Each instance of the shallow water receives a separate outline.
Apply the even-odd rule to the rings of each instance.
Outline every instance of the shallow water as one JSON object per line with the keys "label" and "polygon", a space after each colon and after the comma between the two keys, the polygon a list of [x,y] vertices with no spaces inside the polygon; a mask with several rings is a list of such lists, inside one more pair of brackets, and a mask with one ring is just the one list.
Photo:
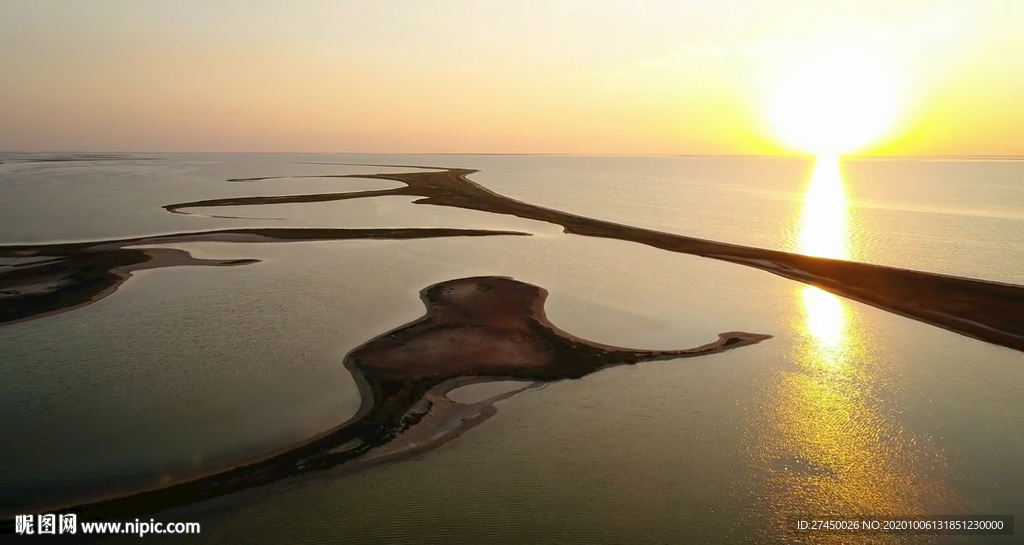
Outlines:
{"label": "shallow water", "polygon": [[[314,204],[306,216],[297,205],[217,208],[232,214],[246,210],[288,220],[232,220],[167,214],[164,204],[218,197],[291,193],[282,181],[230,184],[221,180],[249,176],[350,173],[354,167],[294,164],[296,160],[425,164],[481,168],[472,178],[497,191],[526,201],[619,222],[718,240],[791,250],[800,245],[804,195],[813,165],[803,160],[694,158],[175,156],[140,163],[0,165],[1,205],[0,240],[84,239],[239,226],[466,226],[530,231],[531,237],[254,244],[200,243],[175,245],[202,257],[262,259],[261,263],[231,268],[172,268],[138,273],[110,297],[81,309],[0,329],[0,433],[18,447],[0,452],[0,481],[8,488],[51,490],[117,488],[210,469],[300,440],[344,421],[358,406],[358,394],[340,360],[349,349],[423,314],[417,291],[433,283],[464,276],[501,275],[542,286],[551,293],[546,308],[553,324],[581,338],[623,346],[666,349],[698,346],[731,329],[773,334],[770,341],[717,355],[619,368],[521,393],[498,404],[498,414],[454,441],[414,459],[353,474],[285,482],[186,512],[202,521],[204,542],[453,542],[782,542],[788,513],[1024,513],[1024,422],[1017,403],[1024,391],[1024,355],[820,293],[761,271],[622,242],[567,235],[535,221],[409,204],[406,198]],[[1024,163],[862,161],[842,165],[853,259],[1012,282],[1024,282],[1024,247],[1015,233],[1024,232]],[[389,182],[301,178],[296,193],[393,187]],[[64,191],[51,202],[25,188]],[[974,191],[950,188],[969,176]],[[169,513],[159,520],[193,520]]]}

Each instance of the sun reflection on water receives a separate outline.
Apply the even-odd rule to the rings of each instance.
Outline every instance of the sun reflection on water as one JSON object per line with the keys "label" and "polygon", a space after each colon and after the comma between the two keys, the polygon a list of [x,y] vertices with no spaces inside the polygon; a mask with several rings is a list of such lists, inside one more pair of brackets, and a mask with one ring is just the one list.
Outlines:
{"label": "sun reflection on water", "polygon": [[802,289],[802,304],[805,315],[806,328],[819,349],[820,360],[834,360],[842,350],[846,324],[845,306],[836,296],[814,287],[809,286]]}
{"label": "sun reflection on water", "polygon": [[[806,255],[839,259],[850,259],[851,255],[847,201],[843,179],[839,167],[839,158],[834,156],[822,156],[817,158],[803,201],[798,242],[798,252]],[[834,367],[841,358],[847,318],[844,304],[838,297],[813,286],[802,287],[802,306],[805,317],[805,328],[812,338],[817,352],[815,360],[827,367]]]}
{"label": "sun reflection on water", "polygon": [[[848,205],[838,157],[833,156],[822,156],[817,158],[803,201],[797,251],[806,255],[839,259],[851,259],[851,249],[849,230]],[[814,286],[802,287],[802,305],[805,316],[806,329],[820,349],[818,360],[831,368],[838,361],[846,328],[846,310],[839,298]]]}
{"label": "sun reflection on water", "polygon": [[[880,410],[875,392],[878,384],[871,363],[880,356],[853,319],[847,301],[813,286],[799,287],[797,322],[792,325],[797,337],[793,359],[796,369],[782,373],[767,400],[768,425],[758,447],[770,470],[768,499],[781,527],[787,515],[809,515],[922,514],[941,511],[956,503],[943,478],[936,479],[933,468],[941,464],[938,454]],[[852,243],[848,203],[843,178],[837,157],[818,157],[804,196],[793,251],[808,255],[838,259],[853,259],[857,253]],[[849,536],[807,536],[806,543],[845,543]],[[904,542],[896,536],[878,536],[873,543],[897,543]]]}
{"label": "sun reflection on water", "polygon": [[847,201],[843,179],[839,167],[839,158],[834,156],[823,156],[817,158],[803,201],[801,216],[798,249],[800,253],[813,256],[842,259],[850,259],[850,252]]}

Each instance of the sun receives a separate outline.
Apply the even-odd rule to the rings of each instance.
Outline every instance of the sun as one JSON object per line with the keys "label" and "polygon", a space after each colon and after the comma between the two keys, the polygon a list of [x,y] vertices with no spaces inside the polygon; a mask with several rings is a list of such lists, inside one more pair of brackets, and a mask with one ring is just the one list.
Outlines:
{"label": "sun", "polygon": [[768,120],[775,133],[789,146],[797,150],[818,155],[839,155],[853,152],[877,140],[893,127],[897,112],[897,93],[895,76],[878,57],[855,51],[837,51],[819,55],[779,76],[769,97],[768,108]]}

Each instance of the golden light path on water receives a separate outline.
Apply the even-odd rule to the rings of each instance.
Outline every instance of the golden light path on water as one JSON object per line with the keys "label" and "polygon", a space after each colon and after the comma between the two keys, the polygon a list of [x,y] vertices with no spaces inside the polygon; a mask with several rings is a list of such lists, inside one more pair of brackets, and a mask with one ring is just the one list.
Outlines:
{"label": "golden light path on water", "polygon": [[[943,467],[940,455],[924,441],[902,427],[880,408],[875,395],[878,364],[891,364],[858,324],[849,303],[816,287],[798,286],[798,322],[792,325],[795,337],[792,367],[782,372],[771,389],[765,409],[767,417],[758,449],[770,472],[767,499],[775,516],[774,527],[783,528],[789,515],[905,515],[956,512],[957,499],[936,467]],[[838,157],[818,157],[803,197],[794,251],[814,256],[841,259],[856,259],[845,185]],[[857,543],[929,543],[936,538],[927,536],[877,536]],[[800,536],[800,543],[848,543],[852,536],[832,535]]]}
{"label": "golden light path on water", "polygon": [[[799,236],[799,252],[807,255],[839,259],[851,259],[848,220],[848,203],[837,156],[822,156],[817,158],[811,178],[803,200]],[[845,307],[837,297],[811,285],[802,289],[803,308],[806,314],[806,327],[815,341],[832,353],[841,347],[846,326]]]}

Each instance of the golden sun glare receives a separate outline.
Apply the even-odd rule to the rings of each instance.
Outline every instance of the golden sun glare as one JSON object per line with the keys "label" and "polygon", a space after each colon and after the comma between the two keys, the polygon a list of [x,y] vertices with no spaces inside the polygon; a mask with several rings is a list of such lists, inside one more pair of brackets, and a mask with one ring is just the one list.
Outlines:
{"label": "golden sun glare", "polygon": [[838,155],[855,151],[883,136],[894,124],[898,108],[895,75],[877,58],[861,52],[841,51],[822,54],[780,76],[768,100],[768,120],[773,130],[788,145],[798,150],[819,155]]}

